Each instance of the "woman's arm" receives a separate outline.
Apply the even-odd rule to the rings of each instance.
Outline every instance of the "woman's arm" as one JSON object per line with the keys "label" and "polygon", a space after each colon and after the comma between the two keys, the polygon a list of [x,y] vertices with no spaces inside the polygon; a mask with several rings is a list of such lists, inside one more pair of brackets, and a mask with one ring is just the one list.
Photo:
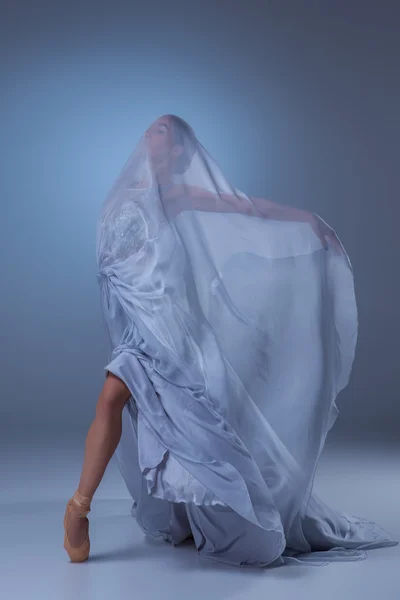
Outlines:
{"label": "woman's arm", "polygon": [[[166,205],[171,201],[174,205],[174,211],[178,213],[184,210],[196,210],[208,212],[253,214],[254,208],[250,202],[246,202],[233,195],[212,192],[200,187],[178,184],[162,196]],[[259,213],[258,216],[263,216]]]}
{"label": "woman's arm", "polygon": [[313,214],[307,211],[286,205],[278,204],[264,198],[256,197],[250,197],[251,200],[263,216],[268,219],[272,220],[289,221],[306,222],[310,223],[313,217]]}
{"label": "woman's arm", "polygon": [[250,201],[237,195],[222,193],[214,193],[199,187],[182,185],[176,186],[171,196],[178,200],[177,213],[183,210],[197,210],[222,213],[227,212],[244,214],[270,220],[299,222],[308,223],[324,248],[328,251],[328,239],[337,254],[343,254],[343,249],[333,229],[324,222],[317,214],[290,206],[275,203],[262,197],[248,197]]}
{"label": "woman's arm", "polygon": [[270,220],[291,221],[306,222],[310,223],[313,219],[312,213],[286,205],[278,204],[264,198],[258,197],[249,197],[250,202],[245,199],[233,194],[219,193],[221,194],[213,194],[199,188],[192,188],[193,200],[200,200],[200,206],[204,201],[203,210],[207,210],[207,206],[214,206],[216,211],[223,212],[236,212]]}
{"label": "woman's arm", "polygon": [[[269,220],[302,222],[308,223],[320,241],[323,247],[327,250],[329,249],[328,242],[330,242],[332,248],[336,254],[343,255],[344,251],[343,247],[334,230],[315,213],[307,211],[286,205],[278,204],[264,198],[256,197],[249,197],[252,202],[246,204],[252,206],[251,210],[245,212],[252,215],[262,217]],[[221,195],[229,201],[231,201],[233,205],[237,205],[238,201],[244,203],[245,201],[235,196]]]}

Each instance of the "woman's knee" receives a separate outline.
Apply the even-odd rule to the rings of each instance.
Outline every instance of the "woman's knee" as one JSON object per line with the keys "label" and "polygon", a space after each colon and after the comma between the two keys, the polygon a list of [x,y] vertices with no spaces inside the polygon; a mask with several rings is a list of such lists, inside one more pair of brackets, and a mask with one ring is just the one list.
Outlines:
{"label": "woman's knee", "polygon": [[123,381],[118,377],[111,373],[109,372],[102,389],[100,393],[97,405],[97,411],[106,412],[111,412],[113,413],[118,410],[122,411],[124,406],[131,395],[129,389]]}

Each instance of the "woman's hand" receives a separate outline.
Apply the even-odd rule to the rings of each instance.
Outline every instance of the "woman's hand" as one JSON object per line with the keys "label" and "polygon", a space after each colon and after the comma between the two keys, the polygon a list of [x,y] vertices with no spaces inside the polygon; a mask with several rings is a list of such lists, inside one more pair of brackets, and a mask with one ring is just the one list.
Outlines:
{"label": "woman's hand", "polygon": [[321,242],[326,251],[331,247],[335,254],[340,255],[344,255],[344,251],[342,246],[334,230],[331,228],[314,213],[309,213],[309,217],[308,221],[313,231],[317,236]]}

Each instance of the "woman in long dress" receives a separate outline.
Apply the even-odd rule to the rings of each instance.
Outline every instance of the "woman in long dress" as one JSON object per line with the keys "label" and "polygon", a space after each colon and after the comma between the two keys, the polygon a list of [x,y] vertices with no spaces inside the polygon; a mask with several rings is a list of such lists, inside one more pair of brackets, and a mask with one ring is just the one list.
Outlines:
{"label": "woman in long dress", "polygon": [[333,229],[316,214],[250,196],[231,186],[188,124],[177,116],[163,115],[146,130],[102,206],[97,229],[98,277],[104,321],[110,344],[109,361],[105,368],[106,378],[86,441],[84,462],[78,488],[68,502],[64,519],[64,547],[73,563],[89,558],[88,514],[92,498],[113,452],[133,500],[132,513],[145,534],[177,544],[191,536],[201,557],[240,566],[272,566],[293,562],[324,564],[333,560],[358,560],[366,557],[365,549],[398,544],[374,522],[330,509],[313,491],[314,476],[327,433],[337,418],[336,396],[348,383],[355,352],[358,325],[352,268],[348,255]]}

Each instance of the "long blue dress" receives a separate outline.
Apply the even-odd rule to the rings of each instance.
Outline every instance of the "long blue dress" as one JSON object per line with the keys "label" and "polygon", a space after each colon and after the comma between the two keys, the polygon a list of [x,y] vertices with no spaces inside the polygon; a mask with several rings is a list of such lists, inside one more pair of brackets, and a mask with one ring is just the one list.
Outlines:
{"label": "long blue dress", "polygon": [[133,395],[123,410],[123,432],[117,451],[118,465],[133,500],[132,513],[145,534],[177,544],[192,535],[200,556],[238,566],[274,566],[296,561],[319,565],[335,560],[358,560],[366,557],[365,549],[398,544],[374,522],[330,509],[313,491],[314,475],[326,436],[337,417],[336,397],[349,380],[357,338],[357,314],[352,267],[345,251],[340,255],[325,251],[307,223],[270,221],[245,214],[189,209],[177,211],[171,219],[149,219],[150,207],[155,211],[156,188],[132,190],[128,200],[120,202],[103,228],[99,253],[99,274],[102,308],[110,343],[110,357],[104,369],[123,379]]}

